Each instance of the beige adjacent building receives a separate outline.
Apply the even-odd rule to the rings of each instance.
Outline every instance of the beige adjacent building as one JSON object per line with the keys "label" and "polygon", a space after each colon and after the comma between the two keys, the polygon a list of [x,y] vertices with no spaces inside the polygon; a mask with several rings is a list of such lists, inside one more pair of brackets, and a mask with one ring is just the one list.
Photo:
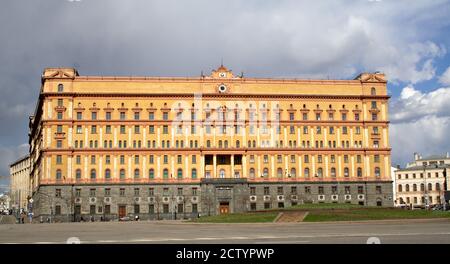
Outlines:
{"label": "beige adjacent building", "polygon": [[450,172],[450,157],[448,153],[445,155],[434,155],[426,157],[422,157],[418,153],[414,153],[414,161],[407,164],[405,168],[398,168],[395,172],[395,189],[394,193],[395,197],[395,205],[398,206],[406,205],[420,207],[431,205],[442,204],[444,201],[444,191],[448,190],[449,182],[449,178],[444,176],[444,171]]}
{"label": "beige adjacent building", "polygon": [[30,181],[30,162],[29,155],[27,155],[10,164],[10,180],[11,190],[10,194],[11,200],[11,207],[17,209],[22,208],[26,210],[28,203],[28,197],[31,196]]}

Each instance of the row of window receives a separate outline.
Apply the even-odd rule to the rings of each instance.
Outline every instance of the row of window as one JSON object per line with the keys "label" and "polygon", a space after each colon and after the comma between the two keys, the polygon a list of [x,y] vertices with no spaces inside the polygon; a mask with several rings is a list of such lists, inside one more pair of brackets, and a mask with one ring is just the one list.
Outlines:
{"label": "row of window", "polygon": [[[411,197],[404,197],[406,198],[400,197],[399,200],[400,204],[409,204],[413,203],[414,204],[418,204],[419,198],[420,200],[422,205],[426,204],[426,198],[424,196],[418,197],[412,197],[412,200]],[[436,196],[434,200],[433,197],[434,196],[428,196],[428,204],[439,203],[440,205],[441,201],[441,196]]]}
{"label": "row of window", "polygon": [[[412,191],[414,192],[418,191],[418,185],[416,184],[405,184],[403,189],[403,185],[399,184],[397,188],[398,188],[398,192],[404,192],[402,191],[408,192]],[[435,187],[434,190],[436,191],[440,191],[441,189],[441,187],[440,183],[435,183]],[[432,183],[428,183],[427,185],[427,189],[428,191],[432,191],[433,189],[433,185]],[[420,185],[420,191],[425,191],[425,185],[426,184],[422,183]],[[410,187],[411,185],[411,189]]]}
{"label": "row of window", "polygon": [[[288,155],[290,163],[296,163],[298,159],[302,158],[303,163],[309,164],[312,158],[316,157],[315,161],[319,164],[324,162],[325,157],[328,157],[328,155],[311,155],[306,154],[302,155]],[[144,155],[133,155],[134,164],[139,165],[140,163],[140,158]],[[90,164],[95,165],[97,162],[97,155],[90,155]],[[197,164],[197,155],[190,155],[190,160],[191,164]],[[269,155],[262,155],[262,162],[268,165],[269,161]],[[56,164],[62,164],[63,155],[56,155]],[[119,155],[119,164],[126,164],[125,155]],[[155,164],[155,155],[148,155],[149,164]],[[169,155],[162,155],[163,164],[169,164]],[[177,164],[183,164],[183,155],[177,155],[176,158]],[[373,163],[380,163],[380,155],[376,154],[377,155],[373,155]],[[81,165],[81,155],[75,155],[75,164]],[[283,155],[276,155],[276,162],[279,163],[285,162],[283,160]],[[351,156],[347,155],[342,155],[344,164],[349,162]],[[105,164],[111,164],[111,155],[105,155]],[[255,155],[249,155],[249,163],[252,164],[256,162]],[[362,163],[363,155],[355,155],[356,159],[356,163]],[[329,155],[330,159],[330,163],[336,163],[336,155]]]}
{"label": "row of window", "polygon": [[[279,186],[278,188],[277,186],[277,195],[284,195],[285,193],[285,189],[283,186]],[[290,194],[294,195],[298,195],[298,191],[297,186],[291,186],[290,189]],[[321,186],[317,186],[317,193],[320,194],[325,194],[325,188],[329,188],[327,187]],[[332,194],[338,194],[338,187],[336,184],[335,186],[331,186],[329,187]],[[312,193],[311,188],[311,186],[304,186],[304,193],[306,194],[310,194]],[[264,195],[270,195],[270,187],[266,186],[264,188],[263,186],[263,191]],[[256,195],[257,193],[257,187],[250,187],[250,195]],[[351,186],[344,186],[344,193],[347,194],[351,194]],[[357,186],[357,190],[358,194],[364,194],[364,186]],[[376,186],[376,191],[377,195],[382,193],[382,187],[380,186]]]}
{"label": "row of window", "polygon": [[[289,147],[290,148],[363,148],[362,141],[354,141],[353,145],[347,140],[342,140],[340,145],[338,145],[336,140],[325,142],[321,140],[316,140],[313,145],[309,140],[304,140],[297,146],[297,140],[290,140],[286,143],[282,140],[277,140],[271,143],[271,140],[260,140],[260,144],[259,147],[264,148],[272,147],[283,148]],[[116,148],[159,148],[199,148],[198,140],[193,140],[189,141],[189,145],[185,145],[183,140],[175,140],[175,144],[171,144],[171,140],[162,140],[159,145],[158,145],[156,140],[148,140],[146,146],[143,145],[141,140],[133,140],[132,145],[128,145],[128,140],[118,140]],[[258,146],[256,140],[248,140],[247,145],[241,145],[240,140],[236,140],[234,145],[229,145],[228,140],[218,140],[215,147],[222,148],[257,148]],[[79,149],[87,147],[92,148],[99,148],[99,140],[90,140],[88,145],[85,146],[83,140],[74,140],[74,148]],[[104,140],[103,144],[103,148],[113,148],[113,140]],[[377,140],[372,140],[372,148],[379,148],[381,143]],[[56,148],[63,148],[63,140],[56,140]],[[206,140],[205,148],[213,148],[211,140]]]}
{"label": "row of window", "polygon": [[[281,168],[277,168],[276,175],[278,178],[287,177],[297,177],[297,169],[292,167],[289,171]],[[324,169],[319,166],[315,175],[311,175],[310,168],[304,168],[303,175],[307,178],[311,176],[322,178],[324,175]],[[176,172],[176,179],[184,179],[183,169],[178,168]],[[104,179],[112,179],[111,169],[107,168],[104,172]],[[124,180],[127,178],[125,169],[119,169],[119,179]],[[133,175],[134,179],[138,179],[142,177],[141,170],[136,168]],[[149,168],[148,175],[149,179],[155,179],[155,168]],[[97,169],[90,169],[90,179],[97,179]],[[256,172],[255,168],[249,168],[249,178],[254,179],[256,176]],[[75,179],[82,179],[82,169],[76,169],[75,174]],[[356,177],[363,177],[363,171],[361,167],[356,167]],[[336,167],[330,167],[330,177],[336,177],[337,173]],[[347,167],[343,167],[343,173],[344,177],[350,177],[350,169]],[[263,168],[261,177],[270,177],[268,168]],[[63,178],[61,169],[56,169],[56,179],[60,180]],[[193,168],[190,175],[191,179],[197,179],[197,169]],[[374,170],[375,177],[381,177],[381,171],[379,167],[375,167]],[[163,171],[163,179],[169,179],[169,171],[166,167]],[[221,169],[219,173],[219,178],[226,178],[225,170]],[[210,178],[210,171],[206,171],[205,176]],[[235,173],[235,178],[240,176],[239,172]],[[170,178],[174,178],[171,172]]]}
{"label": "row of window", "polygon": [[[415,179],[419,177],[422,178],[424,178],[424,174],[422,173],[414,173],[410,174],[398,174],[397,177],[399,179],[409,179],[411,175],[412,180],[413,179]],[[436,179],[437,178],[440,176],[439,172],[435,172],[433,173]],[[432,173],[430,172],[428,172],[427,175],[428,178],[430,178],[432,177]]]}
{"label": "row of window", "polygon": [[[309,134],[310,128],[317,135],[321,135],[324,130],[326,130],[328,134],[333,135],[337,132],[334,126],[297,126],[292,125],[284,127],[289,129],[289,134],[296,134],[297,129],[302,128],[302,133],[305,135]],[[206,134],[212,134],[212,130],[216,129],[221,134],[226,134],[229,129],[234,129],[234,134],[240,134],[242,130],[245,126],[237,125],[204,125],[200,127],[205,131]],[[258,134],[255,129],[259,127],[255,125],[248,125],[250,135],[263,134],[270,134],[271,130],[269,126],[265,125],[259,125],[260,130]],[[197,134],[197,131],[200,126],[185,126],[179,125],[175,127],[175,134],[181,135],[186,133],[186,129],[187,127],[191,134]],[[341,129],[341,133],[345,135],[349,134],[350,129],[346,126],[341,126],[336,128]],[[98,134],[98,125],[90,125],[90,134]],[[127,134],[127,125],[119,125],[119,134]],[[78,124],[75,128],[76,134],[83,134],[84,126]],[[134,124],[133,129],[134,134],[140,134],[142,126]],[[105,125],[105,134],[112,134],[112,125]],[[162,134],[169,134],[169,125],[162,125]],[[275,125],[275,134],[282,134],[282,126]],[[148,128],[149,134],[155,134],[155,125],[149,125]],[[372,134],[379,135],[379,127],[376,126],[372,126]],[[355,126],[355,135],[361,135],[361,126]],[[63,125],[57,125],[56,129],[57,133],[63,133]]]}
{"label": "row of window", "polygon": [[[112,213],[111,209],[111,205],[106,204],[105,206],[90,205],[89,210],[89,215],[101,214],[108,215]],[[162,211],[154,204],[148,204],[148,214],[162,213],[166,214],[170,213],[169,204],[162,204]],[[181,214],[185,212],[185,205],[182,203],[178,203],[175,209],[177,213]],[[134,214],[141,214],[141,205],[137,204],[133,204],[133,209]],[[61,215],[61,205],[55,205],[55,212],[56,217]],[[198,213],[198,205],[194,203],[191,206],[191,213]],[[81,205],[75,205],[75,215],[81,215]]]}

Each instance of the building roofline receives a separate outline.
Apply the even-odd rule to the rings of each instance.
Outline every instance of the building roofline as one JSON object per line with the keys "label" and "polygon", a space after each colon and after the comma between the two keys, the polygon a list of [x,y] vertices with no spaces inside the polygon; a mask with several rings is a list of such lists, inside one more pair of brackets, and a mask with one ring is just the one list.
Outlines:
{"label": "building roofline", "polygon": [[23,161],[24,160],[28,159],[30,156],[31,155],[27,154],[21,157],[15,161],[11,163],[10,164],[9,166],[11,167]]}

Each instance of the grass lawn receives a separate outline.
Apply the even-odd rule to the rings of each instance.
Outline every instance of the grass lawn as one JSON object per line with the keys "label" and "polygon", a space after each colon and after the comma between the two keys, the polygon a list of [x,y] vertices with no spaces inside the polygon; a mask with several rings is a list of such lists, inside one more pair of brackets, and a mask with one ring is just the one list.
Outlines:
{"label": "grass lawn", "polygon": [[317,203],[312,204],[303,204],[281,209],[273,209],[265,211],[233,214],[210,216],[206,216],[192,220],[192,222],[205,223],[257,223],[272,222],[277,216],[279,212],[288,211],[307,211],[308,215],[302,220],[305,222],[340,221],[380,220],[387,219],[409,219],[432,218],[450,218],[450,211],[445,212],[441,211],[415,210],[406,210],[397,208],[365,207],[357,204]]}
{"label": "grass lawn", "polygon": [[355,208],[343,209],[321,210],[310,210],[308,214],[303,221],[306,222],[337,221],[347,221],[370,220],[397,219],[408,219],[431,218],[450,218],[450,212],[437,211],[417,210],[408,210],[392,208],[375,208]]}
{"label": "grass lawn", "polygon": [[279,212],[259,212],[257,213],[245,213],[231,214],[211,216],[207,216],[201,217],[197,219],[192,220],[192,222],[207,223],[254,223],[271,222],[275,219]]}

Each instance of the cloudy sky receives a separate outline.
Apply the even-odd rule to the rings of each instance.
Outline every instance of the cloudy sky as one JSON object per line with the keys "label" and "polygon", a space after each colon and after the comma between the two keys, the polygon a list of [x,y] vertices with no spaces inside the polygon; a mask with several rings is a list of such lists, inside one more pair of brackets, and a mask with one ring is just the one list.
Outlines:
{"label": "cloudy sky", "polygon": [[379,0],[261,1],[257,0],[233,1],[194,0],[190,1],[110,0],[32,0],[6,0],[0,4],[0,176],[8,175],[8,164],[27,152],[27,132],[28,116],[33,113],[40,85],[40,75],[45,67],[76,66],[82,75],[198,76],[202,70],[208,72],[219,65],[222,57],[225,65],[235,72],[244,72],[248,76],[324,78],[350,79],[362,71],[384,71],[387,75],[389,92],[392,96],[390,109],[393,164],[403,164],[411,159],[415,150],[425,155],[450,152],[450,0]]}

